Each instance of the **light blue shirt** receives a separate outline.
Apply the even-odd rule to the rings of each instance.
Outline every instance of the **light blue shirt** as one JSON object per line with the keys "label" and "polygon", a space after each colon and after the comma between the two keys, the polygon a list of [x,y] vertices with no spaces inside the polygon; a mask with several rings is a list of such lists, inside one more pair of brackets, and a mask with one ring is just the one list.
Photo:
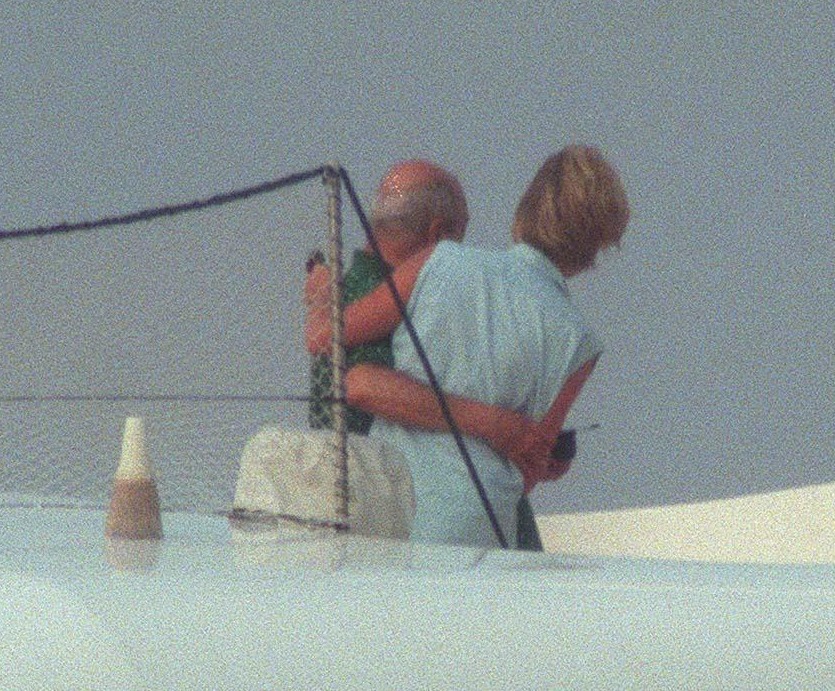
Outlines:
{"label": "light blue shirt", "polygon": [[[447,392],[511,408],[538,420],[548,411],[568,376],[601,351],[600,344],[571,302],[563,276],[542,253],[523,243],[503,251],[488,250],[444,241],[438,245],[420,272],[406,309],[441,387]],[[400,427],[377,417],[370,433],[395,445],[405,454],[413,476],[417,505],[412,534],[413,540],[495,547],[499,543],[454,439],[450,434],[431,433]],[[520,472],[479,440],[465,436],[466,446],[507,540],[512,544],[516,534],[516,507],[524,488]],[[428,379],[405,327],[401,325],[393,336],[395,367],[424,382]]]}

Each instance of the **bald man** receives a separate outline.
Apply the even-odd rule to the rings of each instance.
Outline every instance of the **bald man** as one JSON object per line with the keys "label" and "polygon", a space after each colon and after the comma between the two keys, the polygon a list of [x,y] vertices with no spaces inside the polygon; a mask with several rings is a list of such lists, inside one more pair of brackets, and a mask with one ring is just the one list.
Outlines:
{"label": "bald man", "polygon": [[[382,262],[368,244],[354,253],[351,264],[344,276],[344,301],[348,304],[367,294],[383,280],[386,273],[419,251],[444,239],[459,241],[463,238],[468,220],[468,210],[463,190],[457,178],[439,165],[423,159],[400,161],[390,167],[380,182],[372,209],[372,233],[382,255]],[[317,356],[312,359],[309,422],[312,429],[330,428],[333,424],[330,405],[327,400],[331,393],[332,379],[330,358],[326,356]],[[346,363],[348,367],[361,363],[377,364],[394,367],[390,337],[349,349],[346,353]],[[346,413],[347,430],[352,433],[368,435],[373,419],[372,415],[356,408],[348,407]],[[327,294],[327,271],[312,264],[308,268],[310,274],[306,291],[310,297]]]}

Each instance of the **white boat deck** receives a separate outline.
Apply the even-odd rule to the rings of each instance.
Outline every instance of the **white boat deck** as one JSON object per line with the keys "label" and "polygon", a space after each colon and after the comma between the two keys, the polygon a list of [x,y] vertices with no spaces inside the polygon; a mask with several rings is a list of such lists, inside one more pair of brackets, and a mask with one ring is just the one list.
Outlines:
{"label": "white boat deck", "polygon": [[225,517],[163,513],[164,540],[152,542],[105,542],[103,510],[10,507],[0,509],[2,564],[0,571],[0,688],[171,689],[418,689],[831,688],[835,685],[835,565],[709,563],[617,557],[574,556],[413,545],[403,542],[345,536],[315,539],[309,534],[233,528]]}

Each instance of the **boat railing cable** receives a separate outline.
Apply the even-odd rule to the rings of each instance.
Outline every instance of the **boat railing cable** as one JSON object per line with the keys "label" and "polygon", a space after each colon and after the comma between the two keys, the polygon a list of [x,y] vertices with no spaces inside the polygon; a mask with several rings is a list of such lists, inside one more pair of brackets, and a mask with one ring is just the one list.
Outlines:
{"label": "boat railing cable", "polygon": [[323,166],[314,169],[286,176],[256,185],[186,203],[160,206],[122,215],[103,217],[94,220],[32,227],[0,231],[0,240],[15,239],[93,230],[108,227],[144,222],[166,216],[173,216],[237,202],[254,196],[268,193],[321,176],[325,170]]}
{"label": "boat railing cable", "polygon": [[[148,221],[159,217],[172,216],[231,203],[300,183],[338,170],[370,246],[378,257],[383,256],[373,235],[366,215],[345,169],[335,164],[329,165],[290,175],[257,185],[181,204],[160,206],[122,215],[104,217],[89,221],[39,226],[0,231],[0,240],[19,239],[93,230]],[[424,369],[429,383],[434,392],[445,420],[455,441],[499,543],[504,548],[509,546],[457,425],[423,347],[406,310],[406,306],[390,275],[386,274],[385,279]],[[152,394],[135,396],[106,394],[83,396],[14,396],[0,397],[0,401],[23,403],[27,402],[112,401],[188,401],[197,402],[222,401],[309,401],[309,396],[181,396]]]}
{"label": "boat railing cable", "polygon": [[183,403],[248,403],[291,402],[308,403],[313,400],[320,400],[327,403],[346,403],[345,399],[327,396],[314,398],[310,396],[287,394],[256,394],[252,395],[242,394],[166,394],[149,393],[145,394],[56,394],[34,395],[10,395],[0,396],[0,403],[17,403],[21,404],[98,402],[119,403],[133,402],[148,403],[170,402]]}

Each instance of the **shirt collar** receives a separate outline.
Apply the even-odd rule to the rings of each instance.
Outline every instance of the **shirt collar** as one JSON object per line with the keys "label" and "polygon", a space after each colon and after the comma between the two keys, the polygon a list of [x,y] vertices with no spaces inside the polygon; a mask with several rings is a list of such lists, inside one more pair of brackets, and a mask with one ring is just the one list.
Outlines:
{"label": "shirt collar", "polygon": [[564,293],[568,293],[566,279],[556,266],[539,250],[526,243],[520,242],[516,242],[512,247],[510,251],[521,259],[524,263],[532,268],[546,280],[555,283]]}

